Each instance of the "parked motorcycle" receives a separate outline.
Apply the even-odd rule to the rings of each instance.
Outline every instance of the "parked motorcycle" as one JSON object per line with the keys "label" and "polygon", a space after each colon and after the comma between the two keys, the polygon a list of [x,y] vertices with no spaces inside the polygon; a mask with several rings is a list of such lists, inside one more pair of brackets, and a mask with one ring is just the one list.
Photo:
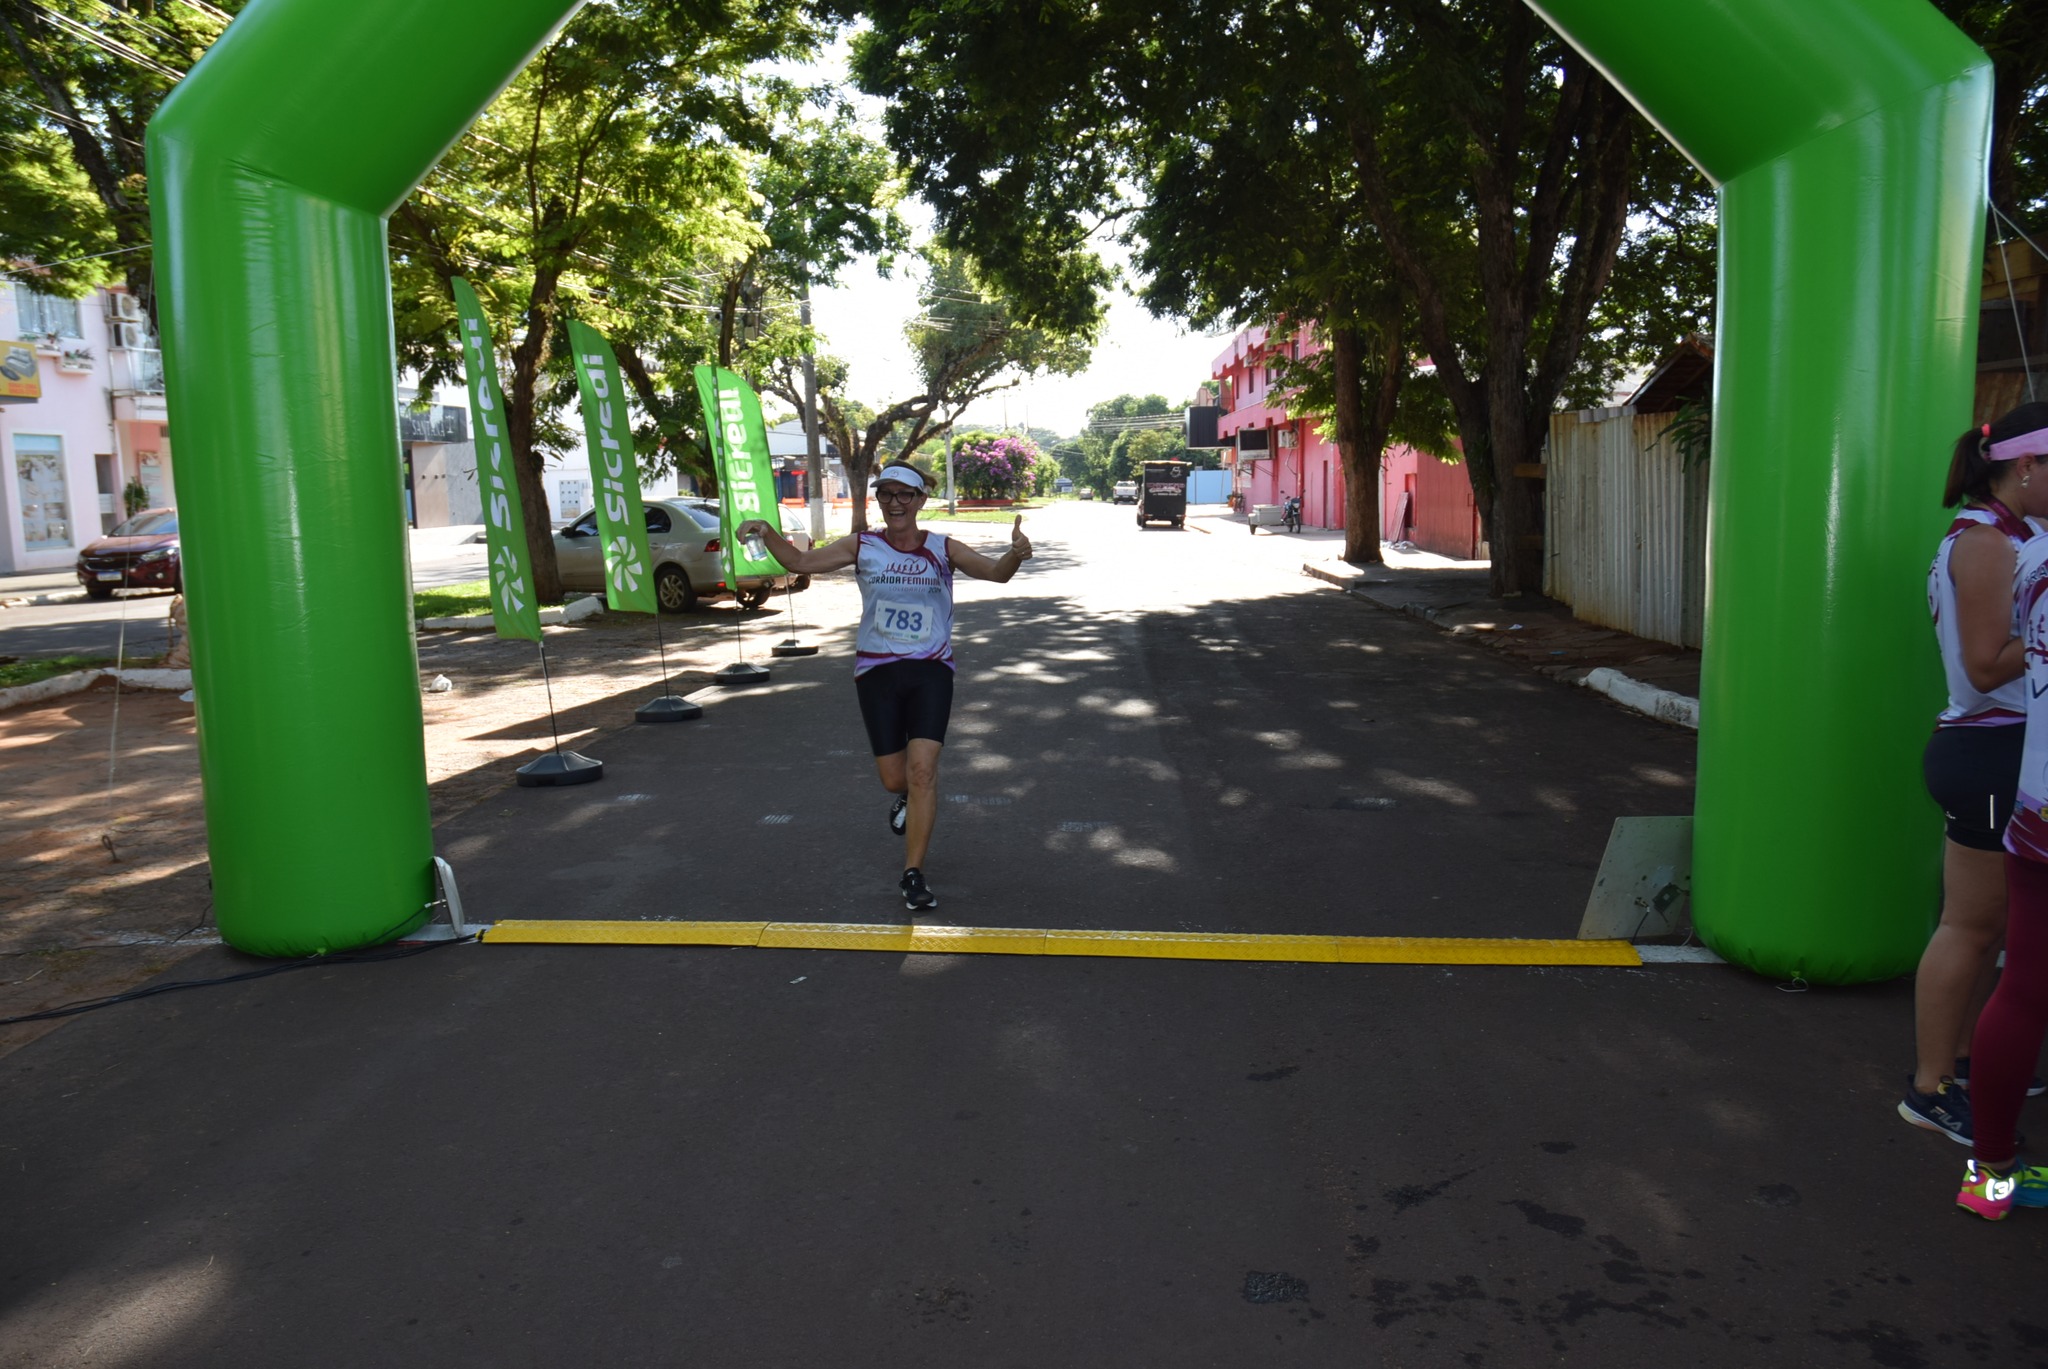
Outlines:
{"label": "parked motorcycle", "polygon": [[1301,530],[1301,499],[1297,496],[1289,496],[1283,501],[1282,512],[1282,521],[1288,532],[1297,533]]}

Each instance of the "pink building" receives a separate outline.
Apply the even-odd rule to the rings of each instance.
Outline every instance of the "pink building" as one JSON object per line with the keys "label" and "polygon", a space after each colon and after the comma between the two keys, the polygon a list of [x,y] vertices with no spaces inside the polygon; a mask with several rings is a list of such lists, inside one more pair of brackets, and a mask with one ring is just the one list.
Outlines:
{"label": "pink building", "polygon": [[1382,463],[1381,523],[1384,542],[1407,542],[1419,549],[1460,560],[1485,559],[1483,532],[1465,465],[1448,463],[1405,446],[1391,447]]}
{"label": "pink building", "polygon": [[161,363],[147,324],[124,290],[100,290],[78,302],[47,296],[16,278],[0,285],[0,447],[8,467],[0,481],[0,571],[52,570],[71,566],[79,549],[122,519],[128,488],[148,507],[175,505]]}
{"label": "pink building", "polygon": [[[1288,330],[1256,326],[1243,329],[1212,363],[1211,373],[1219,393],[1218,439],[1235,444],[1225,452],[1225,463],[1234,467],[1234,490],[1244,506],[1280,503],[1288,494],[1302,497],[1304,526],[1339,530],[1345,524],[1345,477],[1337,445],[1318,433],[1316,420],[1290,417],[1276,373],[1282,360],[1310,357],[1320,350],[1311,325]],[[1477,558],[1481,544],[1477,514],[1464,465],[1444,463],[1400,445],[1389,448],[1381,462],[1381,538],[1386,541],[1410,541],[1422,549],[1461,559]]]}
{"label": "pink building", "polygon": [[1290,417],[1275,375],[1281,360],[1312,355],[1318,349],[1309,326],[1282,333],[1258,325],[1242,330],[1212,363],[1211,374],[1218,387],[1219,440],[1235,441],[1235,490],[1244,505],[1277,504],[1290,494],[1302,497],[1304,526],[1341,529],[1344,521],[1344,475],[1336,445],[1317,434],[1315,421]]}

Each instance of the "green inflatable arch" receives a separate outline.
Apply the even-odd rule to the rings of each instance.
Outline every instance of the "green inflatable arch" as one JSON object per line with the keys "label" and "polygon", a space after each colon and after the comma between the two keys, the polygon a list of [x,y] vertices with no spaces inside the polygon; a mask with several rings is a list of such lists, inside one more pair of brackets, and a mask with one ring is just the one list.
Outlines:
{"label": "green inflatable arch", "polygon": [[[1921,599],[1942,451],[1969,413],[1991,80],[1987,59],[1923,0],[1715,0],[1648,9],[1630,0],[1542,0],[1536,9],[1607,74],[1719,187],[1723,237],[1705,676],[1695,851],[1695,916],[1704,939],[1726,957],[1772,975],[1838,983],[1899,975],[1915,964],[1934,914],[1939,827],[1917,781],[1917,752],[1940,695]],[[180,438],[179,486],[217,921],[230,944],[263,955],[299,955],[384,941],[418,926],[431,894],[431,837],[399,482],[386,217],[575,6],[565,0],[254,0],[165,105],[147,132],[166,362]]]}

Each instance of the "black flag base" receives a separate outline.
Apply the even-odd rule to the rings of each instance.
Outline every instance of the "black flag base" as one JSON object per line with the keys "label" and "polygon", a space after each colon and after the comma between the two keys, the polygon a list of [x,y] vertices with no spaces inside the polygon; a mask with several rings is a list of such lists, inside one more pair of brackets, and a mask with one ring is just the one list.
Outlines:
{"label": "black flag base", "polygon": [[793,636],[771,647],[771,655],[775,657],[803,657],[817,654],[820,649],[817,645],[806,644]]}
{"label": "black flag base", "polygon": [[657,724],[678,722],[696,719],[702,716],[703,710],[700,705],[682,697],[671,694],[666,694],[650,701],[637,709],[634,716],[637,723]]}
{"label": "black flag base", "polygon": [[595,782],[603,777],[604,763],[571,751],[556,751],[544,755],[516,770],[517,784],[522,787],[557,787]]}
{"label": "black flag base", "polygon": [[766,683],[772,677],[769,667],[743,661],[736,661],[714,673],[713,680],[716,684],[728,687],[741,687]]}

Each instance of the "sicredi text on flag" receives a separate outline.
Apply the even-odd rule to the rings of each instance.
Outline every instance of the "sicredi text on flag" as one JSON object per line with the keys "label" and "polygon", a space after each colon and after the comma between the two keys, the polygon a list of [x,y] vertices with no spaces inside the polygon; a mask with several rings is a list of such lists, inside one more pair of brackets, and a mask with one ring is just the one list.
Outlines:
{"label": "sicredi text on flag", "polygon": [[[487,442],[486,457],[490,494],[486,507],[489,523],[503,533],[513,529],[507,483],[506,460],[500,427],[491,418],[495,407],[491,386],[480,378],[491,360],[483,339],[481,319],[464,319],[464,338],[471,374],[480,377],[473,386],[473,397],[478,423]],[[492,589],[507,613],[521,613],[526,605],[527,589],[518,556],[502,544],[491,562]]]}
{"label": "sicredi text on flag", "polygon": [[[747,437],[741,398],[736,390],[721,385],[718,394],[719,413],[728,450],[742,452],[746,451]],[[759,515],[762,510],[761,494],[755,482],[752,462],[735,460],[730,466],[729,475],[730,493],[735,509],[748,514]]]}
{"label": "sicredi text on flag", "polygon": [[591,386],[599,403],[600,442],[603,449],[603,476],[601,487],[608,517],[615,522],[623,522],[628,516],[623,479],[624,459],[622,450],[612,431],[614,420],[603,355],[586,353],[581,359],[587,369]]}

